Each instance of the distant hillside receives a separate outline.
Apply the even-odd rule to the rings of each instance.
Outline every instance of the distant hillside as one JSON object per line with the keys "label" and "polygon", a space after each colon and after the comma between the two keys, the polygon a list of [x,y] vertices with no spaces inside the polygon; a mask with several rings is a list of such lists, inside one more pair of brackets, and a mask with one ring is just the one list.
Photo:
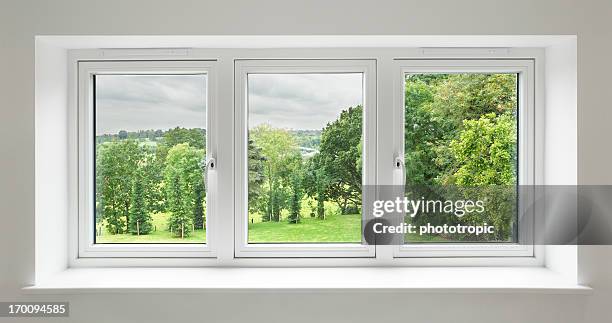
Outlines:
{"label": "distant hillside", "polygon": [[317,151],[320,145],[321,139],[321,130],[288,130],[294,137],[299,147],[306,151],[310,150]]}

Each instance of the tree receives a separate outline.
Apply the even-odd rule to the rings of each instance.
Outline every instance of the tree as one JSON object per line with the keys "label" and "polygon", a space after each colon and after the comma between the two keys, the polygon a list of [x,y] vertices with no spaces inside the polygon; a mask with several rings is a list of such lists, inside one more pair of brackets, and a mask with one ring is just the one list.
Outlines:
{"label": "tree", "polygon": [[248,200],[249,210],[256,212],[257,211],[266,208],[266,199],[263,198],[265,194],[264,190],[265,176],[265,165],[266,159],[262,154],[262,149],[255,144],[253,140],[248,140]]}
{"label": "tree", "polygon": [[[326,175],[320,164],[320,154],[317,154],[309,159],[306,164],[306,169],[302,180],[304,191],[308,196],[315,199],[317,203],[316,208],[316,217],[323,220],[325,219],[325,211],[324,204],[326,197],[326,193],[329,184],[329,180]],[[311,210],[311,217],[315,217],[315,211]]]}
{"label": "tree", "polygon": [[404,158],[406,167],[405,168],[406,184],[410,186],[432,185],[434,181],[444,169],[435,162],[439,155],[436,147],[439,146],[444,138],[444,128],[441,124],[442,120],[436,117],[431,109],[431,104],[434,98],[434,89],[425,81],[432,82],[440,79],[429,79],[421,80],[422,75],[411,75],[409,79],[406,83],[404,120],[405,128],[404,136],[405,154]]}
{"label": "tree", "polygon": [[[203,177],[204,150],[193,148],[187,143],[174,145],[168,152],[166,159],[166,166],[164,172],[164,180],[166,184],[166,194],[168,201],[168,208],[170,211],[169,227],[175,235],[183,237],[189,235],[194,218],[198,213],[198,194],[199,186],[204,186]],[[201,193],[204,194],[205,188],[201,187]]]}
{"label": "tree", "polygon": [[137,142],[130,140],[124,140],[120,141],[113,141],[104,143],[97,146],[96,163],[96,197],[99,212],[98,217],[105,221],[107,230],[113,234],[123,233],[129,231],[128,225],[130,221],[129,216],[129,212],[131,201],[131,195],[135,172],[139,169],[139,164],[142,159],[142,151]]}
{"label": "tree", "polygon": [[289,194],[288,190],[291,185],[291,174],[300,168],[302,162],[301,155],[293,137],[288,131],[281,129],[274,129],[269,125],[265,124],[255,127],[249,131],[249,136],[257,147],[260,147],[262,157],[265,181],[267,187],[266,206],[262,211],[262,221],[280,221],[281,212],[286,206],[286,202]]}
{"label": "tree", "polygon": [[459,192],[464,194],[463,199],[482,200],[486,202],[486,211],[482,214],[469,214],[460,220],[464,223],[475,224],[487,223],[495,227],[495,234],[478,237],[480,239],[506,241],[511,237],[513,218],[516,211],[516,147],[517,139],[515,118],[509,112],[497,117],[493,112],[482,116],[477,120],[465,120],[463,129],[457,139],[453,140],[450,145],[450,150],[453,151],[455,171],[452,175],[445,178],[447,184],[460,186]]}
{"label": "tree", "polygon": [[142,146],[141,148],[143,152],[142,159],[140,163],[140,168],[143,174],[142,175],[144,183],[144,191],[146,202],[146,206],[149,213],[157,213],[165,211],[165,197],[163,177],[164,164],[160,161],[156,155],[154,147],[146,146]]}
{"label": "tree", "polygon": [[318,159],[318,164],[324,172],[325,176],[329,181],[326,187],[326,196],[331,199],[337,202],[341,209],[342,214],[346,214],[349,204],[357,205],[361,205],[362,173],[361,157],[362,133],[362,106],[355,106],[343,111],[338,119],[328,124],[322,131],[320,149]]}
{"label": "tree", "polygon": [[176,236],[183,238],[189,236],[191,232],[192,218],[188,201],[183,199],[183,188],[184,186],[178,174],[174,174],[169,178],[168,187],[169,209],[171,213],[168,222],[168,229]]}
{"label": "tree", "polygon": [[130,213],[129,232],[136,235],[147,234],[152,230],[151,218],[148,212],[146,201],[144,182],[144,172],[140,169],[134,178],[131,197],[131,201],[129,213]]}
{"label": "tree", "polygon": [[457,139],[451,141],[450,148],[454,156],[456,170],[451,177],[447,178],[447,183],[463,186],[508,185],[514,185],[516,181],[516,145],[517,141],[516,130],[516,122],[514,117],[508,113],[498,117],[493,112],[482,116],[477,120],[464,120],[464,128]]}
{"label": "tree", "polygon": [[195,185],[195,197],[194,216],[193,221],[195,229],[204,229],[205,217],[204,207],[205,197],[205,192],[204,182]]}
{"label": "tree", "polygon": [[290,203],[290,212],[288,222],[295,224],[300,222],[301,201],[302,199],[301,180],[300,175],[296,173],[291,177],[293,177],[292,182],[292,191]]}
{"label": "tree", "polygon": [[171,148],[178,144],[182,144],[186,143],[190,146],[197,149],[203,149],[205,152],[206,146],[206,131],[203,129],[195,128],[189,129],[178,127],[166,131],[157,148],[157,156],[161,161],[165,161],[166,156]]}
{"label": "tree", "polygon": [[317,193],[316,197],[317,201],[317,218],[322,220],[326,219],[324,203],[326,198],[326,186],[322,185],[318,186],[317,187]]}
{"label": "tree", "polygon": [[410,75],[406,80],[405,111],[405,143],[406,183],[410,185],[438,185],[454,171],[454,159],[453,154],[450,150],[450,142],[456,138],[464,127],[464,120],[477,120],[483,115],[490,113],[503,114],[516,112],[516,90],[517,80],[515,74],[459,74],[422,74]]}

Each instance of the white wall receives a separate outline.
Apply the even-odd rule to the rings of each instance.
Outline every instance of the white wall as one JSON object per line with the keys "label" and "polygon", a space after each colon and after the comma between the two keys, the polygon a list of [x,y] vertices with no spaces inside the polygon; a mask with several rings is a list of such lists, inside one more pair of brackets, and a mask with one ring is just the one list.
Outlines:
{"label": "white wall", "polygon": [[609,124],[612,116],[609,83],[612,67],[607,60],[611,52],[612,2],[605,0],[466,0],[423,0],[373,1],[369,0],[305,1],[274,0],[270,1],[108,0],[103,1],[63,0],[50,1],[0,0],[0,10],[0,183],[0,301],[17,300],[66,300],[71,302],[71,322],[165,322],[197,317],[210,322],[224,321],[365,322],[397,319],[418,322],[528,322],[548,323],[609,322],[612,293],[612,249],[608,247],[580,247],[578,270],[581,281],[595,288],[594,295],[485,294],[308,293],[125,294],[113,295],[92,294],[31,296],[23,294],[19,288],[34,281],[34,124],[34,35],[99,35],[292,34],[413,34],[417,35],[538,34],[578,34],[578,182],[584,184],[612,184],[612,151],[609,144],[611,135]]}

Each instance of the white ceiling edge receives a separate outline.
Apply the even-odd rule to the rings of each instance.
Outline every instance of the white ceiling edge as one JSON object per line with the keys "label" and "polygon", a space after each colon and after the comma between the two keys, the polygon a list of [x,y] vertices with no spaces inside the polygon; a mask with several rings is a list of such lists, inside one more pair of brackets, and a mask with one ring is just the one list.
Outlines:
{"label": "white ceiling edge", "polygon": [[124,48],[308,48],[393,47],[401,48],[412,47],[548,47],[576,39],[576,35],[226,35],[163,35],[158,36],[150,35],[107,35],[103,36],[95,35],[38,35],[35,40],[44,44],[67,49]]}

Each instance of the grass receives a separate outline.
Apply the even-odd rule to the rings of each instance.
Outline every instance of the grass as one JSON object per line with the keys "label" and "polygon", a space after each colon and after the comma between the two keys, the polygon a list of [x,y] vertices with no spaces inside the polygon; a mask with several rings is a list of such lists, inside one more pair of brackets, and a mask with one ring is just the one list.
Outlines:
{"label": "grass", "polygon": [[361,214],[352,214],[350,215],[330,215],[324,220],[308,217],[302,217],[300,223],[296,224],[291,224],[286,221],[278,222],[264,222],[249,224],[248,237],[248,243],[311,243],[315,242],[332,243],[357,243],[361,242]]}
{"label": "grass", "polygon": [[[153,220],[153,225],[157,229],[146,235],[120,234],[112,235],[102,227],[102,235],[96,237],[96,243],[206,243],[206,230],[195,230],[190,236],[183,239],[173,236],[175,235],[167,230],[167,223],[168,213],[156,213],[151,215]],[[100,226],[98,228],[99,231]]]}
{"label": "grass", "polygon": [[[258,222],[250,224],[248,233],[249,243],[311,243],[315,242],[332,243],[361,243],[361,217],[358,213],[349,215],[330,215],[324,220],[307,217],[301,218],[301,224],[291,224],[284,220],[280,222]],[[102,229],[102,236],[97,236],[96,243],[206,243],[206,230],[196,230],[194,234],[184,239],[175,237],[166,228],[168,213],[163,213],[152,214],[153,224],[158,229],[146,235],[119,234],[113,235]]]}

